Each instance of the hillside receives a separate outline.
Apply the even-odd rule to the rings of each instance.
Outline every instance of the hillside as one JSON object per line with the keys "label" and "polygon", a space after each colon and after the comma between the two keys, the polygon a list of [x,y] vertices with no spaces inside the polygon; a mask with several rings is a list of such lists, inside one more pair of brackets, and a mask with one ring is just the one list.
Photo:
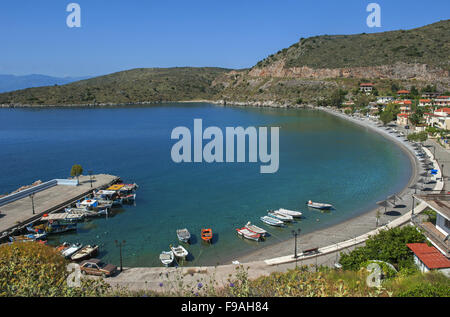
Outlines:
{"label": "hillside", "polygon": [[35,88],[0,94],[0,104],[52,105],[117,104],[205,99],[261,105],[291,105],[303,103],[317,103],[320,99],[328,98],[337,90],[342,89],[351,95],[362,81],[372,81],[380,94],[390,94],[393,84],[400,88],[409,89],[413,86],[419,89],[431,84],[441,91],[450,91],[450,19],[419,28],[370,34],[319,36],[303,39],[288,48],[282,50],[257,63],[253,68],[246,70],[230,70],[218,68],[203,68],[135,69],[81,81],[62,86]]}
{"label": "hillside", "polygon": [[212,98],[218,91],[210,85],[216,77],[230,70],[220,68],[169,68],[165,69],[155,68],[148,69],[144,68],[125,71],[76,82],[62,86],[54,86],[33,88],[0,94],[0,104],[51,105],[111,104],[109,103],[120,104],[148,102],[175,101]]}

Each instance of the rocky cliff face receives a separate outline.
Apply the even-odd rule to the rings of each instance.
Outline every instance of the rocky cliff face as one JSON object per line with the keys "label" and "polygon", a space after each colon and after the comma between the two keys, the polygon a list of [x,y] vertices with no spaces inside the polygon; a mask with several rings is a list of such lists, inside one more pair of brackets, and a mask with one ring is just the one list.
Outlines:
{"label": "rocky cliff face", "polygon": [[294,67],[286,68],[284,59],[261,68],[255,67],[249,71],[248,75],[252,77],[298,78],[322,79],[333,78],[366,78],[410,80],[415,79],[430,82],[434,82],[438,81],[449,84],[450,83],[449,72],[445,70],[434,68],[424,64],[416,64],[398,63],[391,65],[345,68],[338,68],[332,69],[326,68],[316,69],[305,66],[301,67]]}

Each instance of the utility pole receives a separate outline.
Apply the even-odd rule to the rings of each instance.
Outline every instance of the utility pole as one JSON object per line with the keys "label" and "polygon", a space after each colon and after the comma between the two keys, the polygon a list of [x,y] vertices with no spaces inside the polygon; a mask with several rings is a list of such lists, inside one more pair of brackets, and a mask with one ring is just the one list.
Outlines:
{"label": "utility pole", "polygon": [[115,240],[115,243],[118,248],[119,246],[120,258],[120,272],[124,271],[123,270],[122,251],[122,247],[126,242],[124,239],[122,242],[118,242],[118,240]]}
{"label": "utility pole", "polygon": [[294,252],[295,264],[296,269],[297,267],[297,261],[298,257],[297,250],[297,238],[301,231],[300,227],[299,229],[295,230],[292,230],[292,233],[295,239],[295,247]]}
{"label": "utility pole", "polygon": [[34,201],[34,197],[35,193],[33,193],[28,196],[30,197],[32,204],[32,213],[34,216],[35,212]]}

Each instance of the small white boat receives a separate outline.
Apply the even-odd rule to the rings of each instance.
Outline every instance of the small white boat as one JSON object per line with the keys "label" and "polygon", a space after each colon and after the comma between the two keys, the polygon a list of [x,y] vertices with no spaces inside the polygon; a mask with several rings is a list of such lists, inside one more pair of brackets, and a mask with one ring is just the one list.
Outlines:
{"label": "small white boat", "polygon": [[64,257],[69,258],[76,252],[80,250],[82,248],[82,244],[80,243],[75,243],[77,244],[73,244],[63,251],[62,254]]}
{"label": "small white boat", "polygon": [[94,257],[98,254],[99,247],[96,245],[88,245],[82,248],[71,256],[71,260],[74,261],[79,262]]}
{"label": "small white boat", "polygon": [[190,241],[191,235],[187,228],[183,228],[185,229],[178,229],[177,232],[177,236],[180,242],[189,243]]}
{"label": "small white boat", "polygon": [[184,259],[187,257],[188,254],[188,251],[182,246],[175,246],[177,247],[170,246],[171,251],[172,251],[176,258],[185,260]]}
{"label": "small white boat", "polygon": [[307,202],[307,206],[312,208],[324,210],[333,208],[334,207],[330,204],[323,203],[313,202],[311,200]]}
{"label": "small white boat", "polygon": [[236,230],[238,234],[239,235],[247,239],[255,241],[259,241],[261,237],[261,234],[254,232],[245,227],[244,228],[238,229],[236,229]]}
{"label": "small white boat", "polygon": [[291,222],[293,221],[293,217],[291,216],[282,214],[275,211],[272,211],[268,212],[268,214],[269,216],[282,221],[285,222]]}
{"label": "small white boat", "polygon": [[300,218],[302,216],[302,212],[295,211],[291,210],[283,209],[285,208],[281,208],[276,211],[277,212],[280,214],[287,215],[291,216],[295,218]]}
{"label": "small white boat", "polygon": [[167,267],[171,265],[174,261],[175,257],[173,252],[171,251],[162,251],[162,252],[159,257],[159,258],[163,265]]}
{"label": "small white boat", "polygon": [[281,227],[284,226],[284,222],[276,219],[272,217],[266,216],[264,216],[260,218],[261,221],[269,225],[273,226],[277,226]]}
{"label": "small white boat", "polygon": [[261,236],[265,236],[267,235],[267,231],[255,225],[251,224],[251,222],[249,222],[245,225],[245,229],[246,228],[252,231],[261,235]]}

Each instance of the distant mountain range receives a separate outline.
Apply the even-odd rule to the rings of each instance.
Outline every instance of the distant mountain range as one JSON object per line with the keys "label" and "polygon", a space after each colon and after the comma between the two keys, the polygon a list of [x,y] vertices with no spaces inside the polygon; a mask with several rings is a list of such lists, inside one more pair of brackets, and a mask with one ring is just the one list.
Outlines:
{"label": "distant mountain range", "polygon": [[4,74],[0,74],[0,93],[35,87],[47,86],[62,85],[67,84],[72,82],[86,79],[90,78],[89,76],[81,77],[66,77],[62,78],[49,76],[45,75],[35,74],[20,76]]}

